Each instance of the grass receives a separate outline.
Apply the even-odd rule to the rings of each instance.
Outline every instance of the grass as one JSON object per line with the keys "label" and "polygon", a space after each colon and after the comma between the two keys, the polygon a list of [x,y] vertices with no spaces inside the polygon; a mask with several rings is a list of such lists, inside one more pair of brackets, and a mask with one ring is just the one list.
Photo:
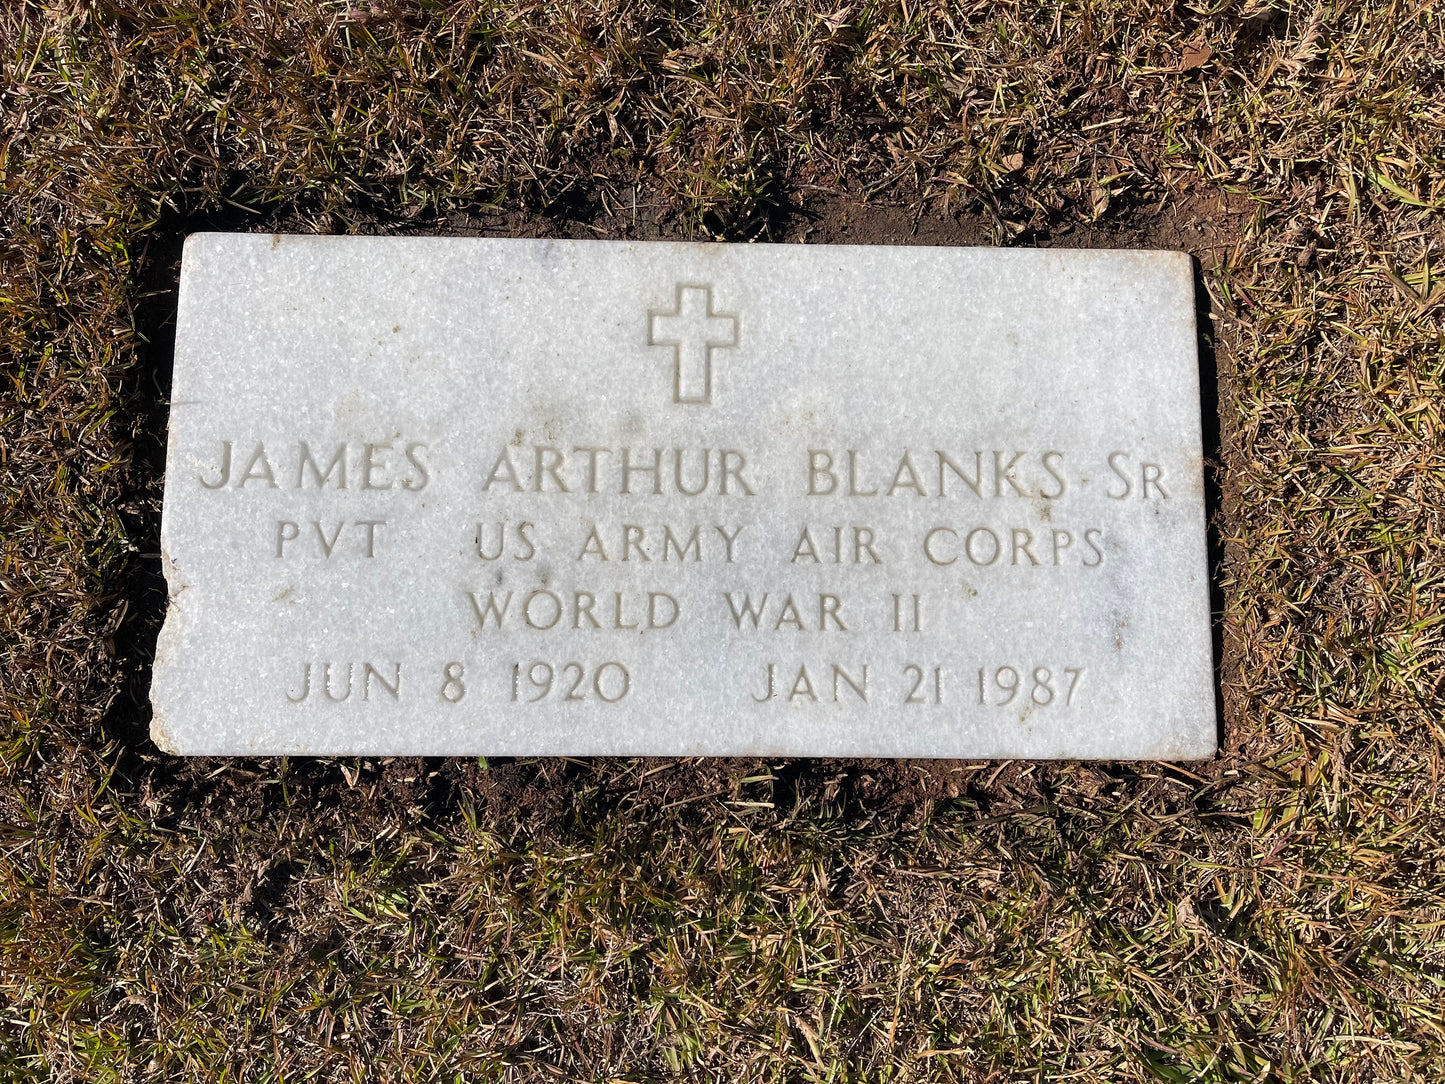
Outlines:
{"label": "grass", "polygon": [[[315,0],[12,0],[0,12],[0,359],[0,706],[0,1077],[19,1080],[1428,1081],[1445,1074],[1444,562],[1445,16],[1439,3],[980,3]],[[1156,243],[1195,250],[1216,322],[1208,338],[1218,370],[1217,509],[1225,750],[1209,765],[647,761],[173,760],[146,740],[148,658],[164,605],[156,544],[176,259],[185,232],[205,228],[908,241],[954,230],[995,244]]]}

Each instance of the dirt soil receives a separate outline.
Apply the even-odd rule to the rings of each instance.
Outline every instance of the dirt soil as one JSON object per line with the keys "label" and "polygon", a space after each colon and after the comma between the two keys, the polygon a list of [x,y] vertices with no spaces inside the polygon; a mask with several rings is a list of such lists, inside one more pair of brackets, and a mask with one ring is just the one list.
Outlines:
{"label": "dirt soil", "polygon": [[[288,1080],[939,1081],[1322,1082],[1441,1080],[1445,1069],[1445,320],[1445,12],[1439,4],[916,3],[574,0],[20,0],[0,8],[0,772],[0,1081]],[[183,238],[196,230],[725,240],[729,242],[1112,246],[1183,249],[1195,255],[1222,753],[1207,764],[762,759],[174,758],[148,741],[150,665],[166,597],[157,548],[178,269]]]}
{"label": "dirt soil", "polygon": [[[615,811],[650,818],[708,797],[740,793],[737,779],[761,778],[767,801],[780,810],[825,801],[850,818],[915,819],[935,804],[962,801],[979,812],[1047,805],[1057,772],[1084,774],[1097,791],[1109,786],[1137,801],[1139,787],[1167,787],[1167,778],[1217,779],[1232,768],[1228,757],[1188,770],[1149,765],[1143,777],[1128,765],[1086,768],[1015,762],[753,758],[488,758],[485,763],[461,758],[371,757],[342,773],[330,759],[289,759],[287,775],[317,803],[363,821],[397,804],[424,820],[452,815],[466,795],[482,823],[548,832]],[[114,701],[108,721],[146,765],[138,770],[147,790],[247,820],[264,814],[268,770],[249,761],[209,757],[181,759],[158,754],[148,737],[150,667],[166,601],[158,554],[160,494],[163,486],[165,397],[172,357],[180,249],[188,233],[212,230],[271,233],[306,229],[305,221],[282,214],[260,225],[249,215],[212,216],[167,224],[155,233],[143,261],[148,288],[141,316],[147,342],[143,357],[157,393],[137,416],[136,488],[127,504],[140,512],[132,537],[146,539],[146,577],[137,579],[116,639],[122,666],[132,676],[126,697]],[[353,232],[378,234],[632,240],[709,240],[654,191],[600,189],[539,213],[476,210],[427,221],[360,220],[350,223]],[[904,245],[991,245],[1008,226],[972,215],[941,215],[928,209],[815,195],[782,202],[756,230],[757,243]],[[1202,268],[1213,268],[1238,241],[1246,201],[1220,192],[1134,208],[1101,226],[1040,223],[1011,233],[1010,243],[1046,247],[1186,250]],[[1198,280],[1209,508],[1212,562],[1218,567],[1229,509],[1221,503],[1217,467],[1222,455],[1220,418],[1233,414],[1219,399],[1216,334],[1202,277]],[[1237,747],[1226,699],[1221,719],[1221,746]],[[1233,665],[1219,650],[1222,630],[1215,628],[1218,669]],[[742,801],[759,796],[756,785]]]}

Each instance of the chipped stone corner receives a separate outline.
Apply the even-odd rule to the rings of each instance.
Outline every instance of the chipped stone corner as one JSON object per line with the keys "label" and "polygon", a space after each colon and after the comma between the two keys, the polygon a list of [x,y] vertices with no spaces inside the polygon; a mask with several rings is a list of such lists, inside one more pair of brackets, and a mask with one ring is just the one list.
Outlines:
{"label": "chipped stone corner", "polygon": [[173,731],[166,704],[167,690],[174,687],[172,672],[177,663],[181,645],[181,627],[185,618],[184,608],[178,602],[179,596],[190,586],[163,544],[161,552],[162,564],[168,587],[167,610],[163,626],[158,636],[154,658],[150,699],[152,708],[150,735],[156,746],[164,752],[174,755],[183,754],[182,744]]}
{"label": "chipped stone corner", "polygon": [[168,722],[162,714],[160,709],[152,699],[152,706],[153,711],[150,729],[150,736],[153,743],[164,753],[172,755],[182,755],[182,751],[173,735],[170,731]]}

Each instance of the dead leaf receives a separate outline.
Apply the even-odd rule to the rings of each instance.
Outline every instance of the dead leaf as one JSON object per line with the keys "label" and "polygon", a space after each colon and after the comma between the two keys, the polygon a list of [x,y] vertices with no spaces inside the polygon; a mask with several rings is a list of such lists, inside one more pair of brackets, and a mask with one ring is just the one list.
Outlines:
{"label": "dead leaf", "polygon": [[1179,901],[1176,911],[1177,920],[1182,927],[1197,929],[1201,928],[1203,924],[1200,919],[1195,908],[1193,901],[1189,896],[1185,895]]}
{"label": "dead leaf", "polygon": [[1212,50],[1208,45],[1187,46],[1182,55],[1178,69],[1181,72],[1193,70],[1204,66],[1213,56]]}
{"label": "dead leaf", "polygon": [[1024,162],[1024,157],[1022,153],[1016,153],[1005,156],[1002,160],[1004,166],[1010,172],[1022,169]]}
{"label": "dead leaf", "polygon": [[827,28],[830,34],[836,35],[846,23],[853,10],[850,5],[841,8],[829,15],[823,17],[821,21]]}

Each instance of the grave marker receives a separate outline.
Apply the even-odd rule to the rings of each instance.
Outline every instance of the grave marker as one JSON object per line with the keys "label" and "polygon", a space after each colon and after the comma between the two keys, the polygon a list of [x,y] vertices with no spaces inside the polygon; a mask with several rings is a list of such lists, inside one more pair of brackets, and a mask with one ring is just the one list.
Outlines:
{"label": "grave marker", "polygon": [[1179,253],[194,235],[183,258],[162,537],[171,600],[155,663],[153,738],[176,753],[571,754],[1200,758],[1215,751],[1215,724],[1191,263]]}

